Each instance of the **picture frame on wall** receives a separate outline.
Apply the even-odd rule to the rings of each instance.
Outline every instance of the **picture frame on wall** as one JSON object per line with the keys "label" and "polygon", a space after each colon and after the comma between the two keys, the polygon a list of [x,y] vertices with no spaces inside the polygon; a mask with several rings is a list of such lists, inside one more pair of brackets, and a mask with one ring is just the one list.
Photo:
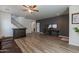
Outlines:
{"label": "picture frame on wall", "polygon": [[73,14],[72,15],[72,24],[79,24],[79,13],[75,13]]}

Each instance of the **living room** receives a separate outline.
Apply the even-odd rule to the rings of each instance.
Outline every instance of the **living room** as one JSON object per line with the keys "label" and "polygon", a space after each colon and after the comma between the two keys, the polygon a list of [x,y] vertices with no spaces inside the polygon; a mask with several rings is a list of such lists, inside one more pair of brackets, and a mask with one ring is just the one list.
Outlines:
{"label": "living room", "polygon": [[[0,5],[0,40],[1,38],[0,43],[0,48],[2,53],[7,53],[5,52],[10,53],[8,52],[13,53],[40,53],[38,52],[45,53],[70,53],[79,52],[79,46],[78,48],[79,43],[78,38],[78,34],[76,30],[76,29],[73,28],[78,27],[78,21],[74,21],[72,20],[76,18],[72,18],[74,17],[78,14],[79,10],[78,6],[62,5],[32,5],[34,6],[30,5]],[[72,15],[73,13],[73,17]]]}

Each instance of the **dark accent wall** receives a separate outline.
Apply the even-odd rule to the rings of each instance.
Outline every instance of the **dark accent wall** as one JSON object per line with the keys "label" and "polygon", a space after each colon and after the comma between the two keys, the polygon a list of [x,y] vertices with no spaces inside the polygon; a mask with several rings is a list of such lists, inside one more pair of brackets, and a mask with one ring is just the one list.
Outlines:
{"label": "dark accent wall", "polygon": [[40,32],[43,32],[45,27],[49,25],[50,24],[57,24],[58,26],[57,30],[58,28],[60,32],[60,35],[67,36],[69,36],[69,15],[67,14],[68,15],[64,15],[53,17],[44,19],[38,20],[36,21],[40,23]]}

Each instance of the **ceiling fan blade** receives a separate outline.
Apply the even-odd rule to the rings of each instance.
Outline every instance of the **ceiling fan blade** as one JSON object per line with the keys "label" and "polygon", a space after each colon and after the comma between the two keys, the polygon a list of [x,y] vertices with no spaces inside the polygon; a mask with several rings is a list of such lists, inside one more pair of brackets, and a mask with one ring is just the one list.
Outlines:
{"label": "ceiling fan blade", "polygon": [[38,10],[32,10],[38,12],[40,11]]}
{"label": "ceiling fan blade", "polygon": [[23,7],[27,7],[28,6],[22,5]]}
{"label": "ceiling fan blade", "polygon": [[34,5],[33,4],[32,8],[36,8],[38,6]]}

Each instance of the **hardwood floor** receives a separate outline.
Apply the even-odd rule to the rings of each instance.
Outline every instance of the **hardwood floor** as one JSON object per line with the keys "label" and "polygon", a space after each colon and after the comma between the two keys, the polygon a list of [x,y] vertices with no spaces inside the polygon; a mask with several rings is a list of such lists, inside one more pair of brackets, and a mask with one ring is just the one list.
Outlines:
{"label": "hardwood floor", "polygon": [[60,40],[61,38],[53,36],[42,35],[40,34],[34,33],[36,34],[32,34],[24,38],[16,39],[15,40],[16,43],[21,50],[22,52],[27,53],[79,53],[79,47],[69,45],[68,42],[67,42]]}

